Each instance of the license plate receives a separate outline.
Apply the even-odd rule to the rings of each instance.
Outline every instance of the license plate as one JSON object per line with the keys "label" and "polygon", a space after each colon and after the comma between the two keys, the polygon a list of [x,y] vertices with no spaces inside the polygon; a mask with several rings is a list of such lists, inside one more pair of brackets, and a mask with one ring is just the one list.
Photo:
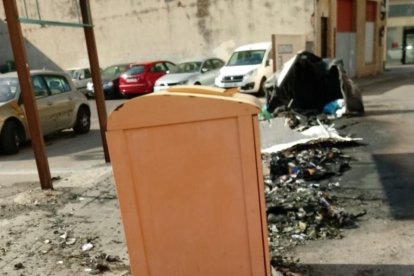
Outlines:
{"label": "license plate", "polygon": [[237,85],[234,83],[222,83],[222,86],[226,88],[232,87],[236,87]]}

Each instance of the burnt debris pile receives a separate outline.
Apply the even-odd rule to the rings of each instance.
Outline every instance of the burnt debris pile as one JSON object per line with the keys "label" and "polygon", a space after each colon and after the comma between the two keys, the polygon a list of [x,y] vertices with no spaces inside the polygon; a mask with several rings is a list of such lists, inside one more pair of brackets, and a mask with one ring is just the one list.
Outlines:
{"label": "burnt debris pile", "polygon": [[337,179],[346,171],[350,169],[350,157],[346,155],[338,148],[320,145],[311,148],[291,150],[262,155],[263,161],[269,172],[265,177],[265,191],[269,237],[272,265],[277,266],[285,265],[287,261],[286,254],[294,247],[308,240],[329,239],[343,238],[342,229],[356,226],[356,219],[366,213],[352,214],[347,212],[338,202],[336,193],[341,187]]}

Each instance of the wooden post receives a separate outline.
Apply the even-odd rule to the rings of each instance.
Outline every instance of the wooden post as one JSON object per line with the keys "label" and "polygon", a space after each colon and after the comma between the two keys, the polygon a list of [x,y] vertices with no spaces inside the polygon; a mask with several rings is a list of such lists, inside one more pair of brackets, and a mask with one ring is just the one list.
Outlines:
{"label": "wooden post", "polygon": [[3,2],[10,39],[14,57],[22,96],[29,130],[31,136],[31,140],[38,171],[41,187],[43,189],[53,189],[52,181],[42,133],[39,120],[39,116],[32,87],[29,66],[27,62],[27,55],[25,50],[24,41],[20,24],[18,20],[18,10],[15,0],[3,0]]}
{"label": "wooden post", "polygon": [[80,4],[82,19],[84,24],[87,24],[91,26],[85,26],[84,30],[87,47],[88,54],[91,71],[92,79],[94,87],[94,92],[97,109],[98,117],[100,126],[101,136],[104,152],[105,160],[108,164],[110,162],[110,158],[108,150],[107,142],[105,133],[107,128],[107,115],[100,71],[99,61],[97,51],[95,38],[93,29],[92,18],[90,13],[89,0],[80,0]]}

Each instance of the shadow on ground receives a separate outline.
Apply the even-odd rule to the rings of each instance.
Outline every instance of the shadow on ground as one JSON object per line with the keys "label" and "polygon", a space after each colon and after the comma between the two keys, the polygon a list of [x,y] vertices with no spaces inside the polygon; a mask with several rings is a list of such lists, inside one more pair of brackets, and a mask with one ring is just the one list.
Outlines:
{"label": "shadow on ground", "polygon": [[[375,161],[380,178],[380,180],[386,195],[392,216],[396,219],[414,219],[414,211],[413,213],[414,205],[414,166],[412,160],[414,160],[414,153],[407,153],[405,154],[373,154],[373,160]],[[412,274],[414,276],[414,269]]]}
{"label": "shadow on ground", "polygon": [[[80,161],[87,160],[103,159],[103,151],[100,130],[95,129],[91,129],[89,133],[82,135],[75,134],[72,130],[62,131],[45,137],[44,141],[47,153],[47,157],[55,157],[69,155],[74,155],[74,158]],[[0,160],[8,161],[29,160],[34,159],[34,155],[31,144],[32,143],[28,142],[22,145],[19,153],[15,155],[0,155]]]}

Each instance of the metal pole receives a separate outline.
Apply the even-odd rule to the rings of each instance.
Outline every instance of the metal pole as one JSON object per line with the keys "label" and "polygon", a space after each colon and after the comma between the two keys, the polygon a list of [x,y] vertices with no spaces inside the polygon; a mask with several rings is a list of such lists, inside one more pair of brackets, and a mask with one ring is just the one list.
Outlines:
{"label": "metal pole", "polygon": [[92,18],[90,13],[89,0],[80,0],[80,5],[83,23],[89,25],[84,27],[85,36],[91,70],[92,79],[94,87],[94,92],[97,108],[98,116],[100,127],[101,135],[105,158],[106,163],[110,162],[109,152],[108,150],[106,136],[105,134],[107,126],[107,116],[104,96],[101,78],[100,73],[100,69],[97,51],[95,38],[93,29]]}
{"label": "metal pole", "polygon": [[273,33],[271,37],[272,43],[272,51],[273,67],[273,73],[277,72],[276,71],[277,66],[276,55],[276,35],[274,34]]}
{"label": "metal pole", "polygon": [[53,189],[52,181],[42,133],[39,121],[39,116],[31,83],[31,79],[27,59],[21,27],[18,21],[18,12],[16,2],[15,0],[3,0],[3,2],[10,39],[19,80],[21,93],[25,109],[26,117],[30,134],[39,176],[42,189]]}

